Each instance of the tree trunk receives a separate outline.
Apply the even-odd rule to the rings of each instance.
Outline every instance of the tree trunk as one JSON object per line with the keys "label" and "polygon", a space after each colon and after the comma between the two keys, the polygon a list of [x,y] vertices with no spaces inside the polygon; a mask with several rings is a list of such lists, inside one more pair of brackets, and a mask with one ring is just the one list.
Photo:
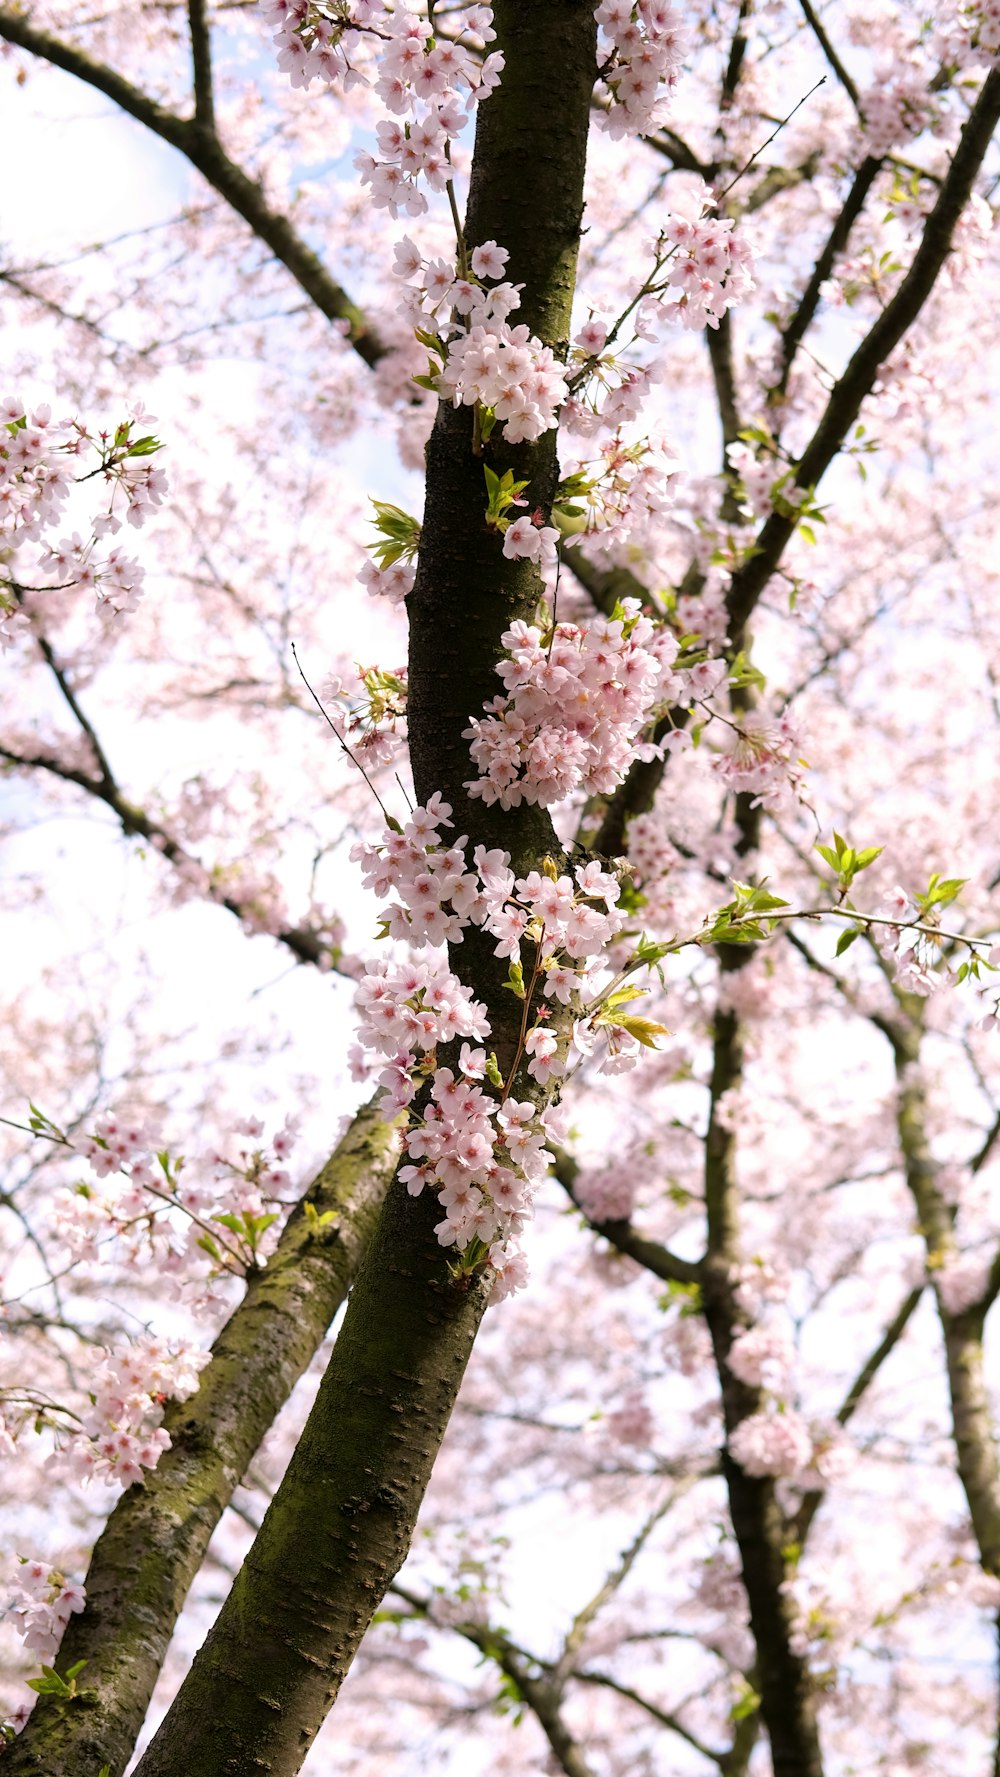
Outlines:
{"label": "tree trunk", "polygon": [[[162,1727],[138,1767],[137,1777],[292,1777],[299,1769],[389,1583],[402,1564],[487,1298],[486,1280],[455,1279],[433,1230],[441,1212],[432,1192],[415,1200],[395,1181],[349,1301],[344,1325],[305,1431],[235,1586]],[[529,807],[504,812],[467,799],[462,785],[474,774],[463,729],[500,687],[494,671],[509,622],[532,612],[541,586],[533,565],[504,559],[498,534],[486,528],[483,459],[473,455],[473,413],[441,406],[429,448],[424,526],[416,584],[410,599],[409,736],[417,795],[441,790],[453,806],[458,833],[508,851],[519,870],[558,850],[547,812]],[[494,22],[506,65],[500,88],[480,107],[467,224],[469,246],[493,238],[510,250],[509,277],[526,285],[518,316],[558,351],[568,339],[596,58],[596,28],[591,0],[498,0]],[[521,1009],[503,989],[491,946],[473,932],[453,951],[452,964],[486,1004],[501,1068],[513,1055]],[[529,480],[531,506],[548,510],[557,473],[555,430],[535,443],[505,448],[496,431],[484,459]]]}

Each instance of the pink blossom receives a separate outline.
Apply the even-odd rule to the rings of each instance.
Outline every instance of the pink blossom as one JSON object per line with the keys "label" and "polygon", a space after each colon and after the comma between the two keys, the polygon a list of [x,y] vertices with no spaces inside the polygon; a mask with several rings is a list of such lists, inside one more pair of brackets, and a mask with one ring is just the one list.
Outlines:
{"label": "pink blossom", "polygon": [[730,1369],[739,1380],[751,1387],[764,1386],[778,1392],[785,1385],[791,1366],[793,1351],[789,1337],[784,1328],[773,1325],[759,1324],[753,1327],[739,1330],[733,1340],[726,1360]]}
{"label": "pink blossom", "polygon": [[471,259],[472,270],[478,278],[497,280],[503,277],[509,254],[507,250],[498,246],[495,241],[487,241],[474,249]]}
{"label": "pink blossom", "polygon": [[812,1441],[804,1422],[796,1413],[770,1411],[753,1414],[742,1421],[729,1436],[729,1448],[731,1456],[747,1474],[756,1477],[793,1477],[807,1467],[812,1455]]}

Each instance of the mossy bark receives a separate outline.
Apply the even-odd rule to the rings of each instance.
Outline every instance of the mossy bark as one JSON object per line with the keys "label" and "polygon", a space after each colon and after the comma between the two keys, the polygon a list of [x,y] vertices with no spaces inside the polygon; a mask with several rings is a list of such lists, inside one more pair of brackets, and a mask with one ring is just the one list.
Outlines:
{"label": "mossy bark", "polygon": [[[396,1161],[399,1140],[369,1106],[363,1109],[296,1208],[266,1269],[250,1274],[245,1295],[216,1340],[197,1395],[170,1408],[164,1421],[173,1443],[146,1481],[122,1494],[94,1550],[86,1580],[87,1606],[71,1620],[56,1662],[60,1671],[85,1659],[81,1694],[68,1705],[43,1695],[23,1732],[5,1751],[4,1768],[13,1777],[95,1777],[104,1764],[118,1777],[130,1759],[178,1616],[215,1528],[260,1443],[317,1349],[355,1276]],[[336,1218],[320,1235],[311,1233],[305,1203]]]}
{"label": "mossy bark", "polygon": [[[294,1777],[322,1723],[376,1608],[404,1557],[486,1302],[486,1281],[455,1278],[433,1230],[442,1212],[430,1191],[414,1201],[397,1180],[390,1189],[308,1425],[233,1590],[135,1777]],[[463,729],[499,687],[500,636],[514,617],[531,615],[541,586],[531,564],[504,560],[500,537],[485,525],[484,459],[474,454],[472,411],[441,408],[428,450],[424,525],[416,585],[410,599],[409,738],[417,794],[443,791],[469,841],[507,849],[520,871],[559,851],[547,813],[530,807],[505,812],[468,799],[463,784],[474,774]],[[469,245],[493,238],[510,250],[509,277],[526,284],[520,315],[546,343],[563,348],[569,332],[596,51],[592,0],[497,0],[494,24],[507,63],[501,86],[480,109],[466,229]],[[492,948],[470,933],[451,959],[488,1008],[501,1067],[513,1055],[521,1007],[503,988]],[[495,433],[485,460],[529,480],[532,506],[548,509],[557,473],[554,431],[535,443],[506,448]]]}

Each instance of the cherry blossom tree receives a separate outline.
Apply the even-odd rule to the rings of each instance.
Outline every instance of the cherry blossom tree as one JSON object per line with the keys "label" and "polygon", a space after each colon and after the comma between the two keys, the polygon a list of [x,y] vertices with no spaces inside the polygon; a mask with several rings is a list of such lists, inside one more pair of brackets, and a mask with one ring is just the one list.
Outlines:
{"label": "cherry blossom tree", "polygon": [[7,845],[0,1426],[11,1504],[5,1575],[5,1766],[47,1777],[215,1777],[219,1772],[562,1771],[571,1777],[1000,1771],[1000,1486],[987,1321],[1000,1288],[997,837],[997,525],[989,490],[1000,12],[992,3],[497,1],[298,0],[78,7],[0,3],[9,162],[44,163],[43,117],[89,93],[166,194],[136,224],[38,253],[5,243],[0,290],[8,325],[0,454],[1,828]]}

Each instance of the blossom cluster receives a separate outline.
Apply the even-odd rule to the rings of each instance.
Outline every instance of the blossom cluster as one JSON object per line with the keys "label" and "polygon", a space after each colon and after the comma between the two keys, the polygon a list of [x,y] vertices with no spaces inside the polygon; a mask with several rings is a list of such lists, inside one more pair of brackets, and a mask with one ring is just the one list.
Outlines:
{"label": "blossom cluster", "polygon": [[427,19],[403,8],[395,10],[370,0],[266,0],[265,17],[275,28],[278,63],[295,87],[307,86],[314,80],[341,81],[346,89],[369,81],[355,62],[365,46],[374,51],[374,90],[391,115],[377,125],[378,157],[363,151],[354,160],[375,206],[416,216],[428,208],[420,180],[434,190],[443,191],[451,177],[450,145],[466,126],[470,108],[489,95],[498,82],[505,58],[497,51],[480,58],[461,40],[462,30],[480,45],[494,39],[490,5],[465,7],[456,36],[435,36]]}
{"label": "blossom cluster", "polygon": [[[442,841],[441,828],[451,825],[451,808],[436,792],[425,807],[415,808],[402,831],[387,830],[380,843],[359,842],[350,853],[351,861],[361,864],[363,882],[382,900],[391,892],[397,896],[383,916],[386,936],[406,941],[415,948],[460,942],[465,924],[482,923],[487,907],[476,875],[467,869],[464,838],[449,846]],[[476,848],[476,865],[486,856],[482,848]]]}
{"label": "blossom cluster", "polygon": [[677,650],[676,638],[641,615],[638,600],[625,600],[618,617],[597,616],[585,625],[559,624],[549,639],[537,627],[517,620],[501,639],[508,655],[496,667],[507,693],[484,705],[485,717],[474,719],[466,734],[480,777],[466,785],[470,795],[509,809],[525,803],[549,806],[578,790],[605,795],[615,788],[634,757],[647,758],[656,754],[652,743],[636,742],[640,731],[650,719]]}
{"label": "blossom cluster", "polygon": [[80,1380],[86,1391],[87,1406],[81,1411],[31,1390],[12,1390],[0,1423],[0,1442],[4,1455],[12,1456],[26,1431],[50,1431],[56,1445],[49,1462],[70,1478],[85,1483],[95,1479],[125,1488],[141,1478],[143,1471],[153,1469],[172,1441],[162,1425],[165,1404],[169,1399],[185,1400],[197,1390],[200,1370],[209,1362],[210,1353],[185,1342],[167,1344],[148,1333],[114,1350],[90,1347],[77,1362]]}
{"label": "blossom cluster", "polygon": [[881,71],[880,77],[862,96],[860,102],[866,153],[880,159],[917,137],[935,124],[937,113],[932,90],[929,86],[926,67],[918,56],[908,59],[895,59],[892,67]]}
{"label": "blossom cluster", "polygon": [[984,1301],[988,1295],[991,1279],[991,1258],[983,1253],[968,1252],[949,1255],[945,1264],[934,1273],[934,1282],[939,1300],[945,1313],[954,1316],[962,1314],[969,1308]]}
{"label": "blossom cluster", "polygon": [[556,415],[568,395],[562,367],[552,352],[523,325],[511,326],[508,318],[520,305],[520,287],[502,279],[509,254],[493,240],[481,244],[472,251],[468,276],[464,277],[444,259],[426,260],[407,236],[395,248],[394,274],[408,286],[401,303],[402,312],[424,333],[439,337],[442,363],[431,375],[438,393],[456,405],[477,405],[494,415],[509,443],[535,439],[556,424]]}
{"label": "blossom cluster", "polygon": [[592,1224],[629,1220],[635,1211],[640,1194],[645,1187],[660,1193],[666,1165],[660,1148],[643,1134],[642,1138],[623,1144],[596,1164],[581,1164],[573,1185],[574,1200]]}
{"label": "blossom cluster", "polygon": [[[654,316],[696,331],[708,326],[716,328],[724,315],[754,289],[752,248],[746,234],[737,232],[732,217],[713,217],[703,212],[698,218],[675,214],[664,225],[656,251],[669,267],[664,276],[667,289],[673,293],[674,300],[658,302]],[[654,312],[646,310],[651,320]]]}
{"label": "blossom cluster", "polygon": [[7,1588],[6,1609],[29,1651],[34,1652],[42,1663],[50,1662],[57,1651],[70,1616],[82,1610],[85,1602],[85,1591],[82,1585],[67,1578],[62,1571],[47,1562],[21,1556]]}
{"label": "blossom cluster", "polygon": [[746,441],[735,441],[725,448],[730,472],[738,480],[742,511],[746,517],[766,518],[773,510],[773,490],[782,473],[774,458],[764,453],[757,454]]}
{"label": "blossom cluster", "polygon": [[989,62],[995,62],[1000,55],[1000,0],[974,0],[974,3],[964,8],[965,19],[972,32],[973,47],[981,58]]}
{"label": "blossom cluster", "polygon": [[[451,808],[436,792],[425,807],[415,808],[402,831],[389,828],[378,845],[362,841],[352,849],[351,860],[361,864],[364,883],[381,899],[396,895],[383,917],[385,934],[417,948],[461,942],[465,925],[482,926],[496,941],[495,954],[520,966],[522,938],[534,943],[537,972],[544,976],[544,993],[566,1005],[582,984],[589,960],[602,954],[625,922],[617,907],[620,883],[595,861],[576,866],[573,876],[535,871],[516,879],[506,852],[475,847],[472,870],[468,867],[465,835],[445,844],[440,829],[451,825]],[[425,1049],[458,1036],[482,1035],[475,1023],[443,1031],[430,1019]],[[529,1071],[538,1079],[554,1070],[539,1054],[548,1045],[528,1032]],[[405,1015],[397,1011],[393,1030],[405,1035]],[[391,1000],[379,1016],[393,1018]],[[465,1007],[462,1015],[467,1021],[474,1014]]]}
{"label": "blossom cluster", "polygon": [[[544,997],[579,1011],[583,989],[592,984],[605,952],[624,925],[618,880],[593,860],[561,876],[554,866],[516,878],[507,853],[476,847],[469,869],[463,836],[446,845],[441,830],[450,824],[450,806],[435,795],[427,806],[415,809],[403,830],[390,825],[379,845],[360,844],[352,851],[368,885],[382,900],[395,895],[384,920],[386,934],[419,948],[460,940],[465,926],[475,923],[496,940],[494,954],[510,961],[510,985],[526,1005],[520,1045],[506,1083],[483,1045],[491,1032],[485,1009],[436,959],[371,965],[359,983],[360,1044],[353,1061],[359,1077],[376,1069],[387,1116],[406,1112],[411,1122],[403,1139],[409,1163],[401,1175],[414,1195],[430,1184],[437,1192],[445,1215],[435,1231],[443,1245],[487,1253],[503,1294],[522,1278],[514,1247],[548,1158],[544,1148],[545,1115],[531,1099],[515,1100],[510,1089],[521,1064],[544,1105],[550,1086],[564,1074],[566,1063],[546,1005],[532,1003],[539,982]],[[624,1054],[633,1061],[641,1045],[599,994],[575,1022],[576,1051],[592,1055],[600,1042],[608,1048],[603,1071],[619,1071]],[[437,1050],[444,1044],[459,1044],[457,1067],[438,1066]],[[525,984],[521,942],[531,944],[532,978]]]}
{"label": "blossom cluster", "polygon": [[58,1464],[76,1480],[100,1479],[109,1485],[127,1487],[142,1478],[143,1470],[153,1469],[172,1441],[162,1425],[164,1406],[169,1399],[185,1400],[197,1391],[199,1372],[209,1362],[211,1353],[184,1343],[172,1347],[147,1334],[116,1351],[105,1351],[88,1384],[92,1403],[82,1422],[82,1429],[72,1435],[59,1451]]}
{"label": "blossom cluster", "polygon": [[[942,977],[935,967],[939,960],[939,953],[932,935],[915,930],[909,923],[921,920],[920,910],[901,886],[895,885],[883,898],[874,915],[875,922],[869,927],[869,935],[893,970],[895,984],[903,991],[923,997],[931,996],[941,984]],[[883,916],[893,922],[890,926],[878,923]]]}
{"label": "blossom cluster", "polygon": [[550,1161],[536,1104],[493,1095],[484,1085],[489,1062],[484,1050],[462,1042],[458,1070],[434,1065],[437,1045],[465,1035],[481,1040],[490,1034],[485,1013],[450,972],[427,964],[384,965],[369,970],[358,988],[361,1044],[381,1052],[387,1062],[378,1075],[387,1116],[411,1106],[421,1079],[429,1089],[412,1111],[403,1142],[408,1161],[399,1174],[413,1197],[429,1186],[435,1189],[444,1216],[434,1229],[440,1243],[461,1253],[482,1253],[494,1271],[493,1300],[499,1300],[523,1283],[527,1272],[516,1243],[530,1213],[534,1192]]}
{"label": "blossom cluster", "polygon": [[734,1338],[726,1360],[729,1368],[737,1378],[749,1387],[765,1387],[779,1392],[787,1381],[793,1358],[792,1346],[786,1329],[779,1325],[766,1323],[757,1323],[750,1327],[740,1329]]}
{"label": "blossom cluster", "polygon": [[386,1115],[394,1116],[411,1105],[422,1078],[430,1083],[420,1114],[414,1111],[402,1141],[409,1161],[399,1175],[414,1197],[428,1185],[435,1187],[444,1216],[434,1229],[440,1243],[464,1253],[476,1242],[496,1272],[494,1295],[499,1299],[523,1282],[523,1263],[515,1265],[512,1245],[523,1227],[538,1178],[544,1174],[548,1161],[534,1103],[498,1098],[484,1089],[486,1052],[462,1042],[458,1070],[434,1065],[436,1047],[462,1037],[482,1040],[490,1034],[484,1007],[472,999],[454,975],[430,962],[370,966],[358,988],[361,1045],[384,1057],[385,1063],[378,1075]]}
{"label": "blossom cluster", "polygon": [[747,1387],[767,1391],[763,1407],[742,1420],[729,1437],[730,1455],[751,1476],[791,1479],[803,1487],[821,1487],[844,1476],[854,1464],[855,1452],[837,1421],[808,1422],[781,1399],[788,1389],[794,1352],[787,1330],[779,1324],[763,1321],[738,1330],[725,1360],[730,1370]]}
{"label": "blossom cluster", "polygon": [[[9,645],[28,620],[17,599],[40,589],[20,586],[21,575],[40,576],[46,585],[92,587],[101,614],[112,616],[133,610],[142,592],[143,568],[116,545],[102,558],[96,553],[99,540],[122,529],[118,508],[124,502],[125,518],[137,529],[164,498],[166,475],[149,460],[160,447],[154,437],[141,431],[155,422],[140,410],[109,433],[92,434],[77,420],[53,421],[50,407],[41,405],[27,413],[19,397],[0,400],[0,549],[15,553],[31,543],[40,546],[31,566],[0,578],[0,648]],[[77,531],[55,543],[45,537],[61,520],[74,481],[94,478],[110,492],[105,509],[93,517],[86,537]],[[73,468],[96,454],[97,466],[74,478]]]}
{"label": "blossom cluster", "polygon": [[[717,200],[709,187],[699,180],[693,189],[677,196],[674,209],[650,247],[652,266],[636,296],[612,327],[592,312],[575,334],[569,369],[572,394],[562,414],[568,429],[589,437],[606,428],[616,432],[637,418],[653,386],[669,373],[666,355],[639,368],[630,356],[639,344],[653,348],[663,339],[663,329],[681,326],[689,330],[717,328],[723,316],[754,289],[752,244],[745,230],[737,231],[732,218],[711,215]],[[622,328],[631,316],[633,337],[622,340]]]}
{"label": "blossom cluster", "polygon": [[751,795],[753,806],[762,806],[770,812],[779,812],[799,795],[802,776],[801,741],[798,729],[787,712],[776,718],[769,717],[765,712],[751,710],[740,717],[739,726],[734,730],[731,747],[712,761],[716,771],[729,791]]}
{"label": "blossom cluster", "polygon": [[746,1474],[754,1477],[792,1480],[803,1488],[818,1488],[841,1478],[852,1468],[855,1458],[854,1449],[836,1424],[809,1425],[796,1410],[769,1405],[766,1409],[748,1416],[734,1429],[729,1438],[729,1452]]}
{"label": "blossom cluster", "polygon": [[601,35],[598,55],[602,82],[610,102],[604,125],[613,137],[651,132],[664,120],[665,105],[661,89],[665,87],[669,93],[676,84],[680,68],[689,46],[689,35],[678,9],[662,0],[603,0],[595,9]]}
{"label": "blossom cluster", "polygon": [[673,508],[679,462],[663,438],[645,437],[629,444],[618,429],[600,444],[597,460],[580,464],[572,474],[573,499],[584,503],[586,522],[580,534],[605,546],[610,544],[640,546],[654,541],[656,528]]}
{"label": "blossom cluster", "polygon": [[[378,666],[356,668],[354,685],[348,684],[338,675],[330,675],[321,688],[324,701],[339,703],[346,713],[346,737],[353,753],[370,772],[397,760],[405,752],[407,735],[406,709],[408,668],[401,665],[389,670]],[[371,564],[374,576],[379,577],[379,570]]]}
{"label": "blossom cluster", "polygon": [[397,965],[387,962],[370,964],[358,984],[356,1002],[360,1016],[360,1044],[386,1059],[378,1078],[383,1088],[383,1105],[388,1115],[395,1115],[412,1101],[418,1084],[410,1075],[419,1056],[433,1053],[439,1046],[461,1038],[484,1039],[490,1032],[484,1007],[472,998],[455,975],[431,962],[415,961]]}
{"label": "blossom cluster", "polygon": [[415,576],[413,563],[399,559],[383,568],[370,559],[361,566],[358,577],[371,597],[384,597],[390,605],[402,605],[413,587]]}
{"label": "blossom cluster", "polygon": [[423,1120],[409,1129],[403,1143],[412,1163],[402,1168],[400,1175],[412,1195],[418,1195],[426,1184],[434,1184],[445,1216],[435,1229],[440,1243],[465,1249],[474,1238],[489,1248],[496,1244],[501,1250],[524,1229],[537,1181],[546,1173],[550,1157],[544,1147],[544,1135],[536,1123],[536,1106],[529,1100],[504,1099],[499,1103],[471,1076],[440,1067],[432,1077],[430,1101],[424,1108]]}
{"label": "blossom cluster", "polygon": [[505,322],[494,325],[475,325],[452,341],[439,381],[440,395],[451,398],[455,406],[477,404],[494,412],[508,443],[535,440],[556,424],[557,412],[567,394],[562,369],[551,350],[534,337],[526,325],[511,327]]}
{"label": "blossom cluster", "polygon": [[627,830],[628,856],[636,884],[645,889],[670,872],[679,863],[681,855],[667,837],[661,820],[654,814],[639,814],[630,821]]}
{"label": "blossom cluster", "polygon": [[293,1149],[297,1129],[290,1119],[264,1144],[262,1123],[251,1117],[234,1128],[234,1155],[212,1154],[202,1179],[189,1178],[183,1159],[174,1161],[146,1126],[108,1112],[97,1119],[92,1132],[77,1144],[77,1150],[89,1163],[99,1183],[81,1183],[57,1193],[53,1208],[53,1226],[75,1260],[97,1261],[103,1243],[114,1236],[135,1263],[144,1252],[154,1259],[161,1275],[171,1278],[179,1288],[193,1284],[201,1290],[206,1277],[221,1271],[240,1273],[249,1265],[263,1265],[275,1242],[282,1204],[278,1194],[289,1186],[289,1175],[282,1163]]}

